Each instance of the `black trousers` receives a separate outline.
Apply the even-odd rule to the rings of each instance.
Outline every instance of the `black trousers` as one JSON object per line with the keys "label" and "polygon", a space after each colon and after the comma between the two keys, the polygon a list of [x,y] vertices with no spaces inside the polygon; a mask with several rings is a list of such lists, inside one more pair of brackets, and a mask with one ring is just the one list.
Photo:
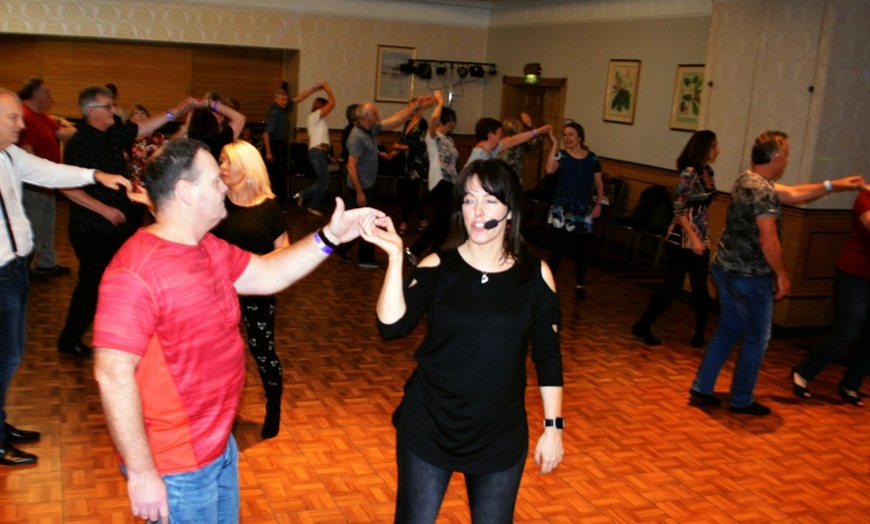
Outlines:
{"label": "black trousers", "polygon": [[115,254],[128,237],[124,235],[114,235],[84,234],[70,234],[70,241],[76,256],[79,262],[78,281],[72,294],[65,323],[58,340],[58,346],[67,347],[79,342],[88,330],[94,318],[97,304],[98,290],[101,279],[106,268]]}
{"label": "black trousers", "polygon": [[450,227],[450,220],[453,209],[452,197],[454,184],[441,180],[430,193],[430,199],[435,209],[435,213],[432,221],[414,244],[409,248],[415,256],[421,257],[427,248],[431,247],[433,252],[438,250],[447,238]]}
{"label": "black trousers", "polygon": [[[339,246],[335,251],[341,256],[346,257],[348,252],[355,243],[359,242],[358,257],[359,263],[371,262],[375,260],[375,245],[365,241],[360,238]],[[358,207],[356,201],[356,191],[352,188],[347,188],[343,199],[345,203],[345,208],[348,210]],[[363,188],[368,207],[373,207],[375,204],[375,188]]]}
{"label": "black trousers", "polygon": [[665,247],[668,257],[668,264],[665,282],[652,297],[651,301],[638,324],[644,327],[649,328],[659,315],[668,309],[672,301],[681,291],[687,272],[689,276],[695,316],[695,335],[703,337],[710,306],[710,300],[707,282],[709,273],[710,251],[706,249],[703,255],[697,255],[690,249],[682,248],[674,243],[666,242]]}
{"label": "black trousers", "polygon": [[563,229],[558,229],[554,230],[553,250],[547,261],[547,262],[553,273],[557,271],[559,265],[563,257],[568,254],[573,245],[574,257],[576,286],[580,286],[584,285],[587,270],[589,245],[591,241],[591,234],[581,233],[582,228],[579,224],[573,232],[569,232]]}
{"label": "black trousers", "polygon": [[267,168],[269,175],[271,187],[276,196],[276,200],[280,202],[286,202],[288,199],[288,177],[287,173],[288,167],[288,144],[284,141],[270,138],[270,145],[273,161],[267,163]]}

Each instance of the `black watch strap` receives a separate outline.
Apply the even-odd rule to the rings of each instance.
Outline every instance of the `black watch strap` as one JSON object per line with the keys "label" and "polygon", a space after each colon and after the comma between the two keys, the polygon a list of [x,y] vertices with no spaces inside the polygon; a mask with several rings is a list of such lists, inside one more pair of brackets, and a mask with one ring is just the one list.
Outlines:
{"label": "black watch strap", "polygon": [[544,419],[544,427],[555,427],[556,429],[563,430],[564,428],[564,422],[563,418],[559,417],[554,419]]}

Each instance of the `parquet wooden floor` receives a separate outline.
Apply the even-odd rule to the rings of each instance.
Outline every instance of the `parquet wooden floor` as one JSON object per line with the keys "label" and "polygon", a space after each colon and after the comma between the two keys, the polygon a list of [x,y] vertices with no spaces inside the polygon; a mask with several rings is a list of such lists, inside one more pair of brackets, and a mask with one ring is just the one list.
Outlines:
{"label": "parquet wooden floor", "polygon": [[[692,522],[870,522],[870,418],[868,412],[843,404],[835,394],[841,366],[832,366],[813,383],[814,400],[801,403],[791,395],[787,375],[803,351],[783,340],[772,340],[758,383],[757,398],[775,410],[769,418],[734,417],[725,408],[703,409],[688,405],[687,393],[701,354],[688,346],[688,306],[677,302],[654,327],[666,344],[651,350],[628,335],[631,324],[646,304],[653,279],[643,272],[617,271],[599,253],[597,263],[609,270],[591,269],[586,302],[576,303],[571,291],[571,263],[563,264],[558,275],[564,311],[563,349],[566,386],[564,407],[566,460],[554,474],[539,475],[528,459],[516,512],[517,523]],[[423,330],[406,340],[384,343],[376,334],[374,304],[384,272],[343,265],[335,257],[302,282],[279,296],[278,347],[285,369],[284,413],[279,437],[264,442],[258,437],[265,406],[259,379],[250,361],[235,434],[240,445],[241,519],[244,523],[298,523],[391,522],[395,487],[394,432],[389,419],[413,364],[412,355]],[[89,361],[57,355],[55,345],[75,276],[33,281],[30,301],[27,355],[9,393],[9,422],[43,432],[42,442],[25,448],[40,455],[37,466],[0,469],[0,522],[55,523],[132,523],[124,481],[115,464]],[[464,485],[457,475],[448,490],[439,523],[468,523]],[[314,229],[322,222],[293,209],[288,215],[292,239]],[[58,232],[61,263],[76,265],[65,236],[66,205],[60,203]],[[538,428],[542,414],[531,366],[528,403],[531,428]],[[718,391],[726,394],[734,359],[722,373]]]}

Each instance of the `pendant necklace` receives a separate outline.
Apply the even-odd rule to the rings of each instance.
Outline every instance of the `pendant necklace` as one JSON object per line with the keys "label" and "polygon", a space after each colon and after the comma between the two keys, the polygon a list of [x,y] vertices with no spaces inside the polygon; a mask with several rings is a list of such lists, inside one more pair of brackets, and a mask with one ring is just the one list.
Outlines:
{"label": "pendant necklace", "polygon": [[482,275],[480,281],[482,284],[486,284],[489,280],[489,278],[486,272],[482,272]]}

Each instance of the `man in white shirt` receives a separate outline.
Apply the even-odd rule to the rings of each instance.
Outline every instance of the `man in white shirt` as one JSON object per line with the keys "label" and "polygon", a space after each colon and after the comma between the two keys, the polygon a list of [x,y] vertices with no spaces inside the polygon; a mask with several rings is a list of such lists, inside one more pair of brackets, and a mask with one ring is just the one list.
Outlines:
{"label": "man in white shirt", "polygon": [[112,189],[131,188],[129,182],[121,176],[108,174],[95,170],[62,165],[29,154],[15,145],[24,127],[22,103],[16,94],[0,87],[0,465],[12,466],[35,463],[38,458],[13,446],[39,440],[39,432],[20,430],[6,423],[6,397],[12,378],[19,367],[25,346],[25,321],[29,281],[26,257],[33,248],[33,236],[31,226],[23,209],[23,182],[42,187],[78,187],[98,182]]}

